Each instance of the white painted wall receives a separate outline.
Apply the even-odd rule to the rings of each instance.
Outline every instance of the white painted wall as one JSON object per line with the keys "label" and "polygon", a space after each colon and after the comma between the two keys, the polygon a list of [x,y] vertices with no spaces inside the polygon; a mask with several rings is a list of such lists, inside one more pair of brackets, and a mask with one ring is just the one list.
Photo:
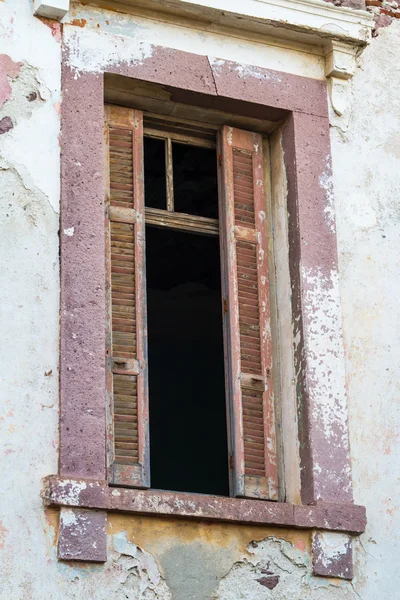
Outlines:
{"label": "white painted wall", "polygon": [[400,596],[400,574],[398,557],[400,549],[400,268],[400,65],[400,24],[396,22],[382,30],[362,55],[351,90],[350,110],[332,130],[332,146],[342,298],[350,423],[350,435],[355,501],[367,507],[368,527],[358,548],[360,564],[357,587],[363,600],[374,600],[380,598],[395,599]]}
{"label": "white painted wall", "polygon": [[[85,568],[56,562],[53,516],[44,512],[40,499],[41,477],[57,471],[59,267],[58,254],[59,198],[59,160],[60,44],[59,29],[34,18],[29,0],[6,0],[0,3],[0,53],[22,63],[19,75],[11,82],[12,94],[0,109],[0,119],[10,116],[15,128],[0,136],[0,348],[0,439],[2,458],[0,462],[0,598],[5,600],[54,599],[100,600],[104,598],[169,599],[170,593],[151,555],[128,543],[121,534],[110,536],[110,558],[107,565]],[[320,600],[396,598],[400,587],[400,570],[397,566],[400,536],[399,478],[400,286],[400,102],[400,23],[395,23],[380,32],[364,52],[351,85],[348,111],[340,118],[332,116],[332,143],[350,420],[351,448],[356,502],[367,505],[368,531],[356,544],[356,577],[353,584],[334,585],[310,577],[307,556],[293,553],[293,547],[273,541],[264,544],[256,556],[271,556],[294,574],[285,587],[269,592],[263,587],[263,597],[282,598],[289,593]],[[97,45],[131,53],[148,48],[150,42],[317,78],[323,75],[322,58],[300,49],[279,51],[275,44],[262,44],[260,39],[232,40],[225,34],[193,30],[140,18],[75,7],[72,18],[86,19],[86,28],[66,26],[81,38],[74,61],[95,62]],[[259,563],[247,554],[247,559],[233,561],[229,575],[218,588],[219,600],[236,599],[239,578],[250,581]],[[38,95],[34,101],[27,100],[32,91]],[[200,592],[192,598],[204,599]],[[243,593],[254,588],[243,586]],[[108,42],[101,37],[106,30]]]}

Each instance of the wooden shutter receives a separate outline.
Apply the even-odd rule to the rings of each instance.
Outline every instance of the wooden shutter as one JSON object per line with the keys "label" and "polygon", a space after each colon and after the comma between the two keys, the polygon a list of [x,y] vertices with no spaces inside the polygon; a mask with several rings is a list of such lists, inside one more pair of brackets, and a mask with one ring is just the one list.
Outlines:
{"label": "wooden shutter", "polygon": [[264,171],[261,135],[229,127],[223,127],[220,132],[218,145],[220,186],[220,214],[224,308],[224,328],[226,361],[226,380],[229,421],[231,484],[231,494],[237,496],[270,499],[277,499],[277,480],[272,371],[272,352],[271,345],[265,203],[264,194]]}
{"label": "wooden shutter", "polygon": [[107,304],[107,333],[106,337],[107,373],[110,412],[109,417],[109,470],[111,483],[143,488],[150,487],[149,454],[147,335],[145,270],[145,235],[143,149],[143,117],[140,111],[119,107],[105,106],[106,126],[106,262],[108,299]]}

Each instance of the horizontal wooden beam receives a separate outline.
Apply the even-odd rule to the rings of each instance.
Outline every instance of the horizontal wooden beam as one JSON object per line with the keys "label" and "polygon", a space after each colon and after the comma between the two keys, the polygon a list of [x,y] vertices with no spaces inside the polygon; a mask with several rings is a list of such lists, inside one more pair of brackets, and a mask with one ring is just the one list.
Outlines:
{"label": "horizontal wooden beam", "polygon": [[212,149],[216,147],[216,143],[215,140],[212,140],[198,136],[172,131],[164,131],[160,129],[149,127],[144,127],[144,135],[150,137],[167,140],[169,139],[173,142],[177,142],[182,144],[191,145]]}
{"label": "horizontal wooden beam", "polygon": [[166,227],[179,230],[210,235],[219,235],[219,228],[218,219],[214,219],[192,215],[151,208],[145,208],[145,216],[146,224],[153,225],[159,227]]}
{"label": "horizontal wooden beam", "polygon": [[45,479],[42,496],[47,506],[76,507],[127,513],[212,521],[275,526],[304,529],[318,529],[345,532],[357,535],[364,532],[366,524],[365,507],[348,503],[318,503],[314,505],[296,505],[284,503],[176,492],[109,487],[105,481],[64,479],[55,476],[51,476]]}

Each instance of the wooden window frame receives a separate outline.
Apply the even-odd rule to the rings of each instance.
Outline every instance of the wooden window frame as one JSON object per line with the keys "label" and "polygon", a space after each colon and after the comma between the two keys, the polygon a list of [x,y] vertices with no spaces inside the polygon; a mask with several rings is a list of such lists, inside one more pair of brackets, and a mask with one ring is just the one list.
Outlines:
{"label": "wooden window frame", "polygon": [[[133,108],[105,105],[105,141],[106,285],[107,301],[106,366],[109,440],[107,451],[109,484],[144,489],[151,489],[149,429],[150,425],[147,350],[145,241],[144,223],[219,237],[220,253],[225,386],[228,448],[229,496],[278,501],[278,480],[271,320],[267,209],[266,191],[269,187],[269,165],[263,157],[264,140],[261,134],[226,125],[212,129],[205,124],[175,119],[172,123]],[[218,172],[218,220],[174,211],[174,196],[172,142],[215,149],[216,168]],[[164,209],[144,207],[144,140],[145,136],[164,140],[166,205]],[[125,244],[129,236],[134,245]],[[114,333],[117,340],[114,353]]]}
{"label": "wooden window frame", "polygon": [[216,149],[216,128],[211,129],[206,125],[202,126],[195,122],[179,119],[169,120],[165,116],[146,112],[144,118],[143,135],[157,139],[162,139],[166,141],[166,158],[165,162],[166,172],[166,194],[167,206],[166,210],[145,207],[145,216],[146,224],[169,227],[183,231],[195,231],[209,235],[219,236],[219,228],[218,219],[204,217],[176,212],[174,208],[174,199],[172,161],[172,141],[207,148]]}
{"label": "wooden window frame", "polygon": [[[75,519],[60,517],[59,558],[92,561],[106,561],[105,528],[108,510],[161,514],[200,518],[238,521],[361,533],[365,527],[365,508],[353,504],[345,393],[342,376],[344,371],[339,294],[337,288],[337,250],[335,226],[331,219],[332,187],[323,182],[331,180],[329,125],[326,84],[322,81],[252,66],[248,69],[229,61],[210,61],[205,57],[159,46],[139,63],[117,61],[111,66],[104,57],[104,72],[163,86],[174,103],[190,104],[273,122],[281,126],[282,162],[287,184],[289,260],[299,432],[301,479],[301,504],[259,502],[254,500],[200,498],[196,495],[185,495],[184,510],[181,495],[161,492],[111,489],[105,482],[106,408],[105,403],[104,332],[98,324],[103,322],[105,305],[104,275],[103,136],[104,77],[98,72],[75,71],[65,50],[62,75],[61,256],[60,432],[59,475],[47,479],[44,496],[49,505],[73,508]],[[318,331],[318,343],[330,348],[332,370],[323,380],[315,368],[316,354],[314,316],[324,300],[336,317],[327,316],[324,328]],[[309,516],[300,523],[299,513]],[[330,428],[331,418],[338,424]]]}

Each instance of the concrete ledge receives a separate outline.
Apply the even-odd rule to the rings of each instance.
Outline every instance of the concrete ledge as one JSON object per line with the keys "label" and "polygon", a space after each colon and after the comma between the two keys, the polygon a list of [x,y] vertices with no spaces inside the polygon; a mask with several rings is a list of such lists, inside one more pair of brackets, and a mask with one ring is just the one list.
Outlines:
{"label": "concrete ledge", "polygon": [[137,514],[143,514],[201,520],[277,526],[304,529],[318,529],[357,534],[364,532],[366,524],[366,514],[365,507],[348,503],[318,503],[314,505],[297,505],[264,501],[152,490],[140,490],[109,487],[106,482],[80,479],[63,479],[56,476],[45,478],[42,496],[47,506],[71,507]]}
{"label": "concrete ledge", "polygon": [[179,17],[207,21],[220,25],[256,32],[280,38],[295,39],[313,44],[320,44],[323,39],[332,39],[363,46],[369,41],[374,21],[371,14],[363,10],[356,10],[346,7],[335,6],[322,0],[87,0],[84,4],[91,4],[125,12],[134,12],[139,8],[150,12],[159,11],[165,15],[169,14]]}

